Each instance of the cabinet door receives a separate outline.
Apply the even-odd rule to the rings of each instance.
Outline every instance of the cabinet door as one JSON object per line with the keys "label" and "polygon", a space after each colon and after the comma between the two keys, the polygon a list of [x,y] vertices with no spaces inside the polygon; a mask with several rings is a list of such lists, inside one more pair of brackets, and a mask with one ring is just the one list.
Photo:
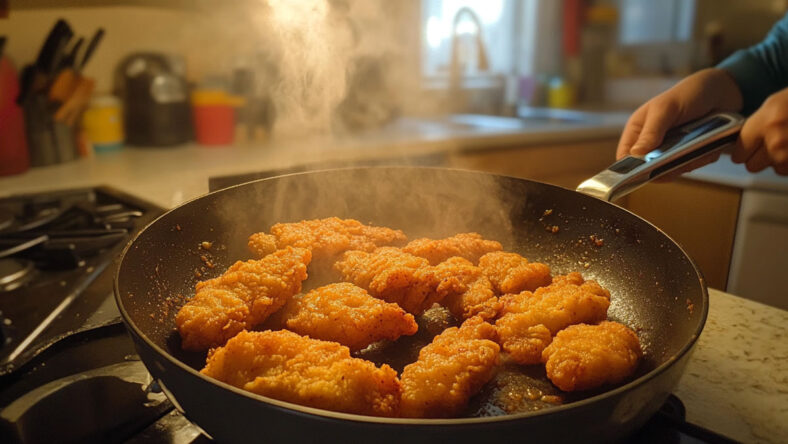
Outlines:
{"label": "cabinet door", "polygon": [[478,150],[454,153],[449,160],[449,166],[457,168],[478,170],[492,173],[524,178],[543,182],[571,189],[575,189],[580,183],[611,165],[615,160],[616,139],[602,138],[603,139],[575,143],[537,144],[531,146]]}
{"label": "cabinet door", "polygon": [[681,245],[701,270],[710,287],[726,290],[741,193],[741,189],[686,180],[679,180],[674,182],[662,184],[656,183],[648,184],[625,197],[619,204],[649,221],[665,232]]}
{"label": "cabinet door", "polygon": [[788,254],[788,194],[753,190],[747,190],[743,193],[733,254],[728,291],[737,295],[788,310]]}

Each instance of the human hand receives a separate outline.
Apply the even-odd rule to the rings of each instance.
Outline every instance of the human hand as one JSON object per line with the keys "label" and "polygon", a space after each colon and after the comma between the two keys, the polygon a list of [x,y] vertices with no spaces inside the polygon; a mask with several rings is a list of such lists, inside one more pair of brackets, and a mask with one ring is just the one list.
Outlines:
{"label": "human hand", "polygon": [[[616,156],[618,160],[628,155],[643,155],[658,147],[667,131],[674,127],[714,112],[739,110],[742,105],[741,93],[733,78],[721,69],[711,68],[699,71],[687,77],[673,87],[651,99],[636,110],[630,117],[626,124],[618,145]],[[680,174],[700,167],[717,160],[720,155],[719,151],[695,160],[688,165],[670,174],[669,177],[674,177]]]}
{"label": "human hand", "polygon": [[745,163],[748,171],[757,172],[772,166],[779,175],[788,175],[788,87],[768,97],[763,103],[745,122],[742,128],[734,150],[731,155],[731,160],[736,163]]}

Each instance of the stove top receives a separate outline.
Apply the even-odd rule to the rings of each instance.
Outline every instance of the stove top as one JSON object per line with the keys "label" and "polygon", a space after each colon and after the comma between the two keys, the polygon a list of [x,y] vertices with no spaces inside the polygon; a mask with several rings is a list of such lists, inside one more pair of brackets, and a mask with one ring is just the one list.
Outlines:
{"label": "stove top", "polygon": [[105,297],[111,293],[111,286],[101,290],[103,294],[90,296],[89,287],[110,265],[133,234],[164,211],[160,208],[116,190],[104,187],[96,187],[16,196],[0,199],[0,375],[13,372],[58,340],[79,330],[112,320],[95,318],[97,312],[106,312],[105,307],[115,305]]}
{"label": "stove top", "polygon": [[[0,303],[3,346],[0,352],[0,443],[98,442],[121,443],[208,443],[212,440],[185,417],[169,402],[138,357],[122,322],[112,294],[113,262],[132,235],[164,211],[136,198],[107,187],[0,199],[0,259],[14,259],[0,267]],[[723,443],[732,441],[684,421],[684,407],[678,398],[671,396],[661,410],[632,438],[630,442]]]}

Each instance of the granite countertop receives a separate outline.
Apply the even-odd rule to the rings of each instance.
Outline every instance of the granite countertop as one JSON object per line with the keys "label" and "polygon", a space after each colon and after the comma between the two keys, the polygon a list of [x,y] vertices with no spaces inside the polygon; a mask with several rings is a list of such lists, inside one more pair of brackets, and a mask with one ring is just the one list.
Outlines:
{"label": "granite countertop", "polygon": [[710,309],[706,324],[675,393],[683,402],[686,408],[688,421],[730,438],[743,442],[788,443],[788,312],[710,288]]}

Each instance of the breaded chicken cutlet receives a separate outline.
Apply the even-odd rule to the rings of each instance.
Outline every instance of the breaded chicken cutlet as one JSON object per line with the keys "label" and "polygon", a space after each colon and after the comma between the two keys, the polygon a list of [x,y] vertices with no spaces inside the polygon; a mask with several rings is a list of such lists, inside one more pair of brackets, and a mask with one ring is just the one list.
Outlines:
{"label": "breaded chicken cutlet", "polygon": [[462,320],[470,318],[477,315],[486,320],[495,318],[501,306],[490,281],[484,275],[481,268],[473,265],[469,260],[461,257],[452,257],[434,267],[435,275],[440,282],[439,288],[446,288],[448,294],[441,303],[450,311],[455,318]]}
{"label": "breaded chicken cutlet", "polygon": [[581,275],[575,272],[564,276],[557,276],[549,286],[541,287],[532,292],[527,291],[514,295],[501,296],[501,316],[495,323],[501,346],[515,362],[526,365],[540,363],[543,350],[550,344],[553,335],[572,324],[585,323],[597,323],[606,319],[610,300],[610,293],[594,281],[585,281]]}
{"label": "breaded chicken cutlet", "polygon": [[431,239],[425,238],[415,239],[402,248],[406,252],[427,259],[431,265],[436,265],[452,257],[462,257],[476,264],[481,256],[489,252],[502,250],[502,245],[498,242],[483,239],[481,235],[477,233],[462,233],[451,237],[443,239]]}
{"label": "breaded chicken cutlet", "polygon": [[416,315],[440,301],[453,289],[448,285],[440,287],[433,269],[426,259],[415,256],[393,247],[380,247],[372,252],[358,251],[349,251],[333,266],[341,275],[343,281],[350,282],[366,290],[373,296],[398,305],[410,313]]}
{"label": "breaded chicken cutlet", "polygon": [[365,225],[355,219],[342,219],[335,217],[330,217],[322,219],[305,220],[293,223],[279,223],[272,226],[270,230],[270,234],[262,232],[251,235],[248,242],[248,246],[251,251],[261,257],[278,249],[290,246],[310,249],[316,261],[338,256],[341,252],[352,250],[371,251],[380,246],[397,245],[404,244],[408,239],[402,231],[388,228]]}
{"label": "breaded chicken cutlet", "polygon": [[548,285],[552,282],[550,268],[546,264],[529,262],[526,258],[516,253],[499,251],[486,254],[479,259],[479,266],[487,277],[492,283],[496,291],[500,294],[512,294],[524,291],[533,291],[540,287]]}
{"label": "breaded chicken cutlet", "polygon": [[469,400],[492,376],[498,360],[500,348],[495,341],[495,328],[478,317],[474,317],[467,320],[459,327],[448,328],[420,351],[418,361],[406,366],[401,374],[402,394],[400,408],[402,417],[425,418],[451,417],[458,415],[467,405]]}
{"label": "breaded chicken cutlet", "polygon": [[201,373],[245,390],[276,399],[312,407],[371,416],[397,416],[401,390],[396,371],[384,364],[379,368],[369,361],[351,357],[349,349],[337,343],[308,338],[286,330],[276,331],[250,332],[243,331],[209,354],[206,364]]}
{"label": "breaded chicken cutlet", "polygon": [[597,325],[578,324],[570,326],[558,332],[552,342],[542,353],[542,359],[546,364],[547,377],[563,391],[589,390],[607,384],[616,384],[624,381],[633,375],[643,354],[637,336],[631,329],[617,322],[604,321]]}
{"label": "breaded chicken cutlet", "polygon": [[350,283],[335,283],[315,289],[302,296],[293,297],[282,310],[282,315],[286,328],[296,333],[318,339],[337,342],[348,347],[353,351],[362,349],[373,343],[384,339],[393,341],[404,335],[413,335],[418,329],[414,317],[395,304],[385,302],[370,295],[363,289]]}
{"label": "breaded chicken cutlet", "polygon": [[287,247],[258,260],[238,261],[219,277],[198,283],[196,287],[196,294],[177,313],[175,321],[182,340],[182,347],[188,350],[201,351],[222,345],[229,339],[242,330],[249,329],[262,322],[271,314],[278,310],[290,297],[301,291],[301,285],[307,276],[307,266],[312,258],[308,249]]}

